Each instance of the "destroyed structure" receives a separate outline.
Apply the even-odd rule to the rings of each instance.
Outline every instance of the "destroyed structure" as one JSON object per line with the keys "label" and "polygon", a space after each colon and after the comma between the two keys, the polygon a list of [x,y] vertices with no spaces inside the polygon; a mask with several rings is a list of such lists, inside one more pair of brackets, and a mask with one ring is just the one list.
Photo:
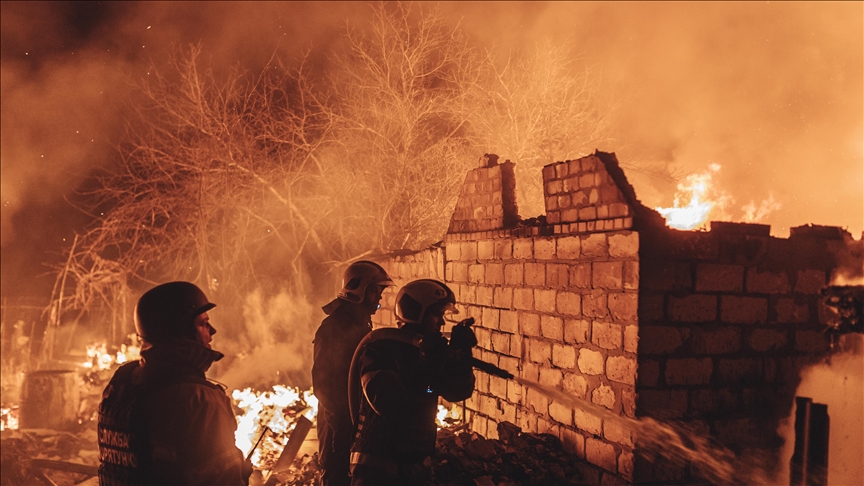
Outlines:
{"label": "destroyed structure", "polygon": [[[776,461],[783,440],[776,433],[779,421],[790,414],[802,368],[826,355],[830,337],[825,332],[829,311],[820,294],[841,267],[862,268],[860,244],[841,228],[813,226],[792,227],[790,238],[771,237],[768,225],[713,222],[709,231],[678,231],[667,228],[661,215],[639,203],[614,154],[598,152],[589,156],[543,167],[546,216],[522,223],[517,214],[513,163],[488,156],[467,175],[444,241],[417,254],[393,256],[382,263],[398,285],[416,278],[438,278],[454,289],[462,312],[455,319],[474,317],[479,345],[474,355],[522,378],[564,391],[623,416],[679,420],[723,443],[766,451],[776,460],[766,467],[789,467]],[[644,459],[631,429],[557,403],[519,383],[477,372],[477,392],[466,403],[466,417],[474,431],[490,439],[497,438],[497,424],[510,421],[529,433],[547,433],[558,436],[567,450],[603,469],[603,484],[687,481],[688,470]],[[391,301],[373,317],[377,326],[394,326]]]}

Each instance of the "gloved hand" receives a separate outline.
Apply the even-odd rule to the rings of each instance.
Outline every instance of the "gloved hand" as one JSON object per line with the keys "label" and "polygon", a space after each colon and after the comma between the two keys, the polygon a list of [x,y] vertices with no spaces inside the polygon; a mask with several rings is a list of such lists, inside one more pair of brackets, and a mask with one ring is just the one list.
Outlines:
{"label": "gloved hand", "polygon": [[450,347],[455,350],[466,350],[470,352],[471,349],[478,344],[476,336],[469,324],[473,323],[473,319],[467,319],[456,324],[452,329],[450,341]]}
{"label": "gloved hand", "polygon": [[431,364],[437,365],[444,361],[447,355],[448,345],[447,339],[443,335],[437,334],[439,335],[424,336],[421,341],[419,346],[421,357]]}

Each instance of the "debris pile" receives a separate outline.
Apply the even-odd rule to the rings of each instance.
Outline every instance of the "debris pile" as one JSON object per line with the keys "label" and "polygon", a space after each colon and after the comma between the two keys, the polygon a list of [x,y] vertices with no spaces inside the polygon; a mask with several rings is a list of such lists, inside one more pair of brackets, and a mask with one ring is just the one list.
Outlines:
{"label": "debris pile", "polygon": [[[58,486],[78,484],[92,476],[88,473],[74,471],[91,469],[94,475],[98,462],[98,451],[96,447],[96,431],[92,424],[86,424],[74,430],[64,431],[40,429],[3,430],[0,442],[0,486],[8,486],[50,484],[45,480],[45,476]],[[61,461],[71,467],[40,467]],[[88,467],[74,467],[75,464]]]}

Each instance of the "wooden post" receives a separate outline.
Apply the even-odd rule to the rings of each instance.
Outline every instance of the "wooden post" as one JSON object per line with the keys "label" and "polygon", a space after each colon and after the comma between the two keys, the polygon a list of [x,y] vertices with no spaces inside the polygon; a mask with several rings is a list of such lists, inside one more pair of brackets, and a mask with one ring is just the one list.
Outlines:
{"label": "wooden post", "polygon": [[827,405],[812,403],[812,399],[804,397],[796,397],[796,418],[795,427],[796,435],[794,452],[790,466],[790,486],[827,486],[828,451],[829,439],[829,418],[827,412]]}

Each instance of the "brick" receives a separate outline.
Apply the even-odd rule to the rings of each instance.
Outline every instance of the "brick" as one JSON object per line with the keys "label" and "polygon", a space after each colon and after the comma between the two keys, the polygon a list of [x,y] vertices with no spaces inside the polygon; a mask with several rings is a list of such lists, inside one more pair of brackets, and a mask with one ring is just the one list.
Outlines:
{"label": "brick", "polygon": [[814,294],[819,294],[824,286],[826,285],[826,274],[824,271],[816,270],[800,270],[797,275],[794,291],[797,293]]}
{"label": "brick", "polygon": [[746,277],[746,287],[748,293],[777,294],[788,294],[791,290],[786,272],[776,273],[768,271],[760,272],[755,268],[752,267],[748,269]]}
{"label": "brick", "polygon": [[723,384],[733,385],[762,383],[762,371],[761,360],[750,358],[744,359],[720,359],[718,366],[718,381]]}
{"label": "brick", "polygon": [[612,420],[606,420],[603,425],[603,437],[612,442],[617,443],[629,447],[633,447],[634,443],[631,431],[627,425],[625,425],[620,422]]}
{"label": "brick", "polygon": [[608,380],[631,385],[635,385],[636,379],[636,360],[634,359],[621,356],[608,357],[606,364],[606,375]]}
{"label": "brick", "polygon": [[648,290],[668,291],[681,290],[691,290],[692,286],[692,281],[690,264],[686,263],[658,260],[645,260],[640,262],[642,269],[642,274],[640,278],[645,282],[641,285]]}
{"label": "brick", "polygon": [[723,327],[714,329],[696,328],[693,333],[691,348],[694,354],[727,354],[739,351],[742,347],[741,328],[737,327]]}
{"label": "brick", "polygon": [[534,308],[539,311],[544,312],[551,313],[555,312],[556,297],[557,291],[553,290],[539,289],[534,289]]}
{"label": "brick", "polygon": [[555,178],[555,168],[556,164],[550,164],[542,167],[542,175],[544,183],[549,181]]}
{"label": "brick", "polygon": [[452,280],[458,282],[468,282],[468,265],[464,263],[460,262],[453,262],[452,267]]}
{"label": "brick", "polygon": [[562,385],[564,390],[565,391],[580,398],[585,398],[588,387],[588,381],[581,375],[568,372],[564,372]]}
{"label": "brick", "polygon": [[[498,329],[504,332],[510,333],[514,333],[518,332],[518,315],[516,311],[505,310],[501,310],[499,314]],[[500,289],[496,289],[496,293],[497,291]]]}
{"label": "brick", "polygon": [[581,239],[578,237],[569,236],[567,237],[558,238],[556,242],[557,246],[557,256],[559,259],[566,260],[577,259],[580,257],[581,247]]}
{"label": "brick", "polygon": [[542,315],[540,323],[542,336],[557,341],[563,341],[564,332],[563,329],[563,320],[559,317],[544,315]]}
{"label": "brick", "polygon": [[784,347],[788,341],[787,332],[769,329],[754,329],[750,335],[748,340],[748,344],[750,348],[758,352],[764,352],[770,349],[780,349]]}
{"label": "brick", "polygon": [[459,297],[458,301],[466,303],[476,303],[476,287],[469,285],[459,285]]}
{"label": "brick", "polygon": [[721,319],[723,322],[744,324],[763,323],[767,322],[767,299],[760,297],[747,297],[727,296],[725,295],[721,297]]}
{"label": "brick", "polygon": [[592,287],[591,267],[591,263],[579,263],[570,267],[570,286],[583,289],[588,289]]}
{"label": "brick", "polygon": [[581,459],[584,459],[584,436],[574,431],[565,428],[561,430],[561,435],[560,439],[564,450],[570,454],[574,455]]}
{"label": "brick", "polygon": [[589,339],[590,329],[590,325],[589,321],[584,320],[566,319],[564,322],[564,341],[568,343],[575,343],[579,344],[587,342]]}
{"label": "brick", "polygon": [[489,286],[478,286],[476,289],[476,304],[483,306],[493,306],[494,288]]}
{"label": "brick", "polygon": [[601,385],[592,391],[592,403],[605,407],[609,409],[613,409],[615,404],[615,394],[613,389],[606,385]]}
{"label": "brick", "polygon": [[599,352],[584,348],[579,350],[578,367],[581,372],[588,375],[598,375],[603,373],[603,355]]}
{"label": "brick", "polygon": [[514,289],[513,304],[514,308],[522,310],[533,310],[534,304],[533,290],[529,288],[518,288]]}
{"label": "brick", "polygon": [[638,313],[639,321],[644,323],[659,321],[663,321],[665,317],[664,306],[664,295],[651,295],[640,292],[638,302]]}
{"label": "brick", "polygon": [[607,306],[613,319],[621,321],[636,321],[638,318],[638,294],[634,293],[609,293],[607,299]]}
{"label": "brick", "polygon": [[654,326],[642,325],[639,331],[639,349],[640,353],[649,354],[669,354],[675,352],[684,342],[689,337],[690,329],[666,326]]}
{"label": "brick", "polygon": [[540,260],[549,260],[555,258],[556,242],[554,239],[544,238],[539,238],[534,240],[534,258]]}
{"label": "brick", "polygon": [[688,405],[687,390],[658,390],[642,389],[638,395],[638,406],[640,413],[651,414],[659,414],[664,417],[673,418],[681,417],[687,410]]}
{"label": "brick", "polygon": [[522,313],[519,319],[521,325],[522,333],[527,336],[540,336],[540,317],[538,314],[528,313]]}
{"label": "brick", "polygon": [[813,331],[797,331],[795,334],[795,350],[813,353],[825,351],[827,348],[827,341],[824,333]]}
{"label": "brick", "polygon": [[678,322],[707,322],[716,320],[717,306],[717,301],[716,296],[710,295],[693,294],[680,298],[673,296],[669,296],[669,304],[668,315],[670,320]]}
{"label": "brick", "polygon": [[451,261],[457,261],[461,259],[460,245],[457,243],[450,243],[445,245],[445,255],[446,260]]}
{"label": "brick", "polygon": [[623,479],[628,483],[633,483],[633,476],[635,467],[634,464],[634,453],[624,450],[618,455],[618,472]]}
{"label": "brick", "polygon": [[608,252],[611,257],[616,258],[638,257],[639,243],[639,234],[634,232],[629,232],[625,234],[610,235],[608,239]]}
{"label": "brick", "polygon": [[524,281],[523,276],[523,264],[506,264],[504,268],[504,274],[505,282],[507,285],[522,286]]}
{"label": "brick", "polygon": [[518,239],[513,241],[513,259],[533,259],[533,240],[529,238],[525,238],[523,239]]}
{"label": "brick", "polygon": [[776,322],[781,323],[805,323],[809,321],[810,315],[809,308],[806,301],[801,304],[797,304],[796,299],[788,298],[779,298],[775,306],[776,316]]}
{"label": "brick", "polygon": [[602,435],[602,420],[598,417],[592,414],[586,412],[579,408],[574,409],[574,420],[576,427],[589,433],[598,436]]}
{"label": "brick", "polygon": [[711,358],[697,359],[690,358],[686,359],[671,359],[667,360],[665,374],[666,384],[671,385],[700,385],[709,383],[713,369],[713,364]]}
{"label": "brick", "polygon": [[594,290],[590,293],[582,294],[582,314],[587,317],[598,318],[602,318],[608,316],[607,304],[607,297],[606,293],[600,290]]}
{"label": "brick", "polygon": [[504,277],[503,264],[497,263],[491,263],[485,265],[484,283],[491,285],[502,285],[504,282]]}
{"label": "brick", "polygon": [[507,398],[507,380],[493,376],[489,376],[489,390],[490,394],[497,398],[504,400],[508,399]]}
{"label": "brick", "polygon": [[549,401],[547,397],[531,388],[527,388],[526,403],[529,409],[539,414],[544,415],[548,413]]}
{"label": "brick", "polygon": [[554,288],[567,288],[569,285],[569,265],[563,264],[550,263],[546,265],[546,286]]}
{"label": "brick", "polygon": [[477,258],[481,260],[491,260],[495,258],[494,240],[484,240],[478,242],[477,249]]}
{"label": "brick", "polygon": [[739,401],[735,393],[728,389],[713,389],[711,390],[692,390],[690,393],[690,407],[692,412],[697,413],[732,412],[737,409]]}
{"label": "brick", "polygon": [[492,332],[491,337],[491,349],[496,352],[504,354],[510,354],[510,335],[505,333],[496,332]]}
{"label": "brick", "polygon": [[535,363],[547,363],[551,361],[551,344],[547,342],[534,339],[527,340],[529,355],[529,360]]}
{"label": "brick", "polygon": [[625,261],[623,264],[623,286],[625,290],[634,290],[639,289],[639,262],[631,261]]}
{"label": "brick", "polygon": [[592,326],[592,342],[599,347],[606,349],[621,349],[623,343],[622,330],[620,325],[611,323],[595,321]]}
{"label": "brick", "polygon": [[739,292],[743,291],[744,267],[736,265],[706,264],[698,264],[696,268],[696,283],[695,290],[698,292]]}
{"label": "brick", "polygon": [[571,408],[554,401],[550,405],[549,410],[549,414],[552,419],[566,426],[573,426],[573,412]]}
{"label": "brick", "polygon": [[492,331],[481,327],[474,326],[475,335],[478,341],[478,346],[485,349],[492,349],[491,337]]}
{"label": "brick", "polygon": [[638,326],[634,325],[624,326],[623,345],[623,349],[628,352],[632,353],[636,353],[638,349]]}
{"label": "brick", "polygon": [[540,370],[539,381],[540,384],[550,388],[556,389],[560,387],[563,381],[563,374],[560,370],[542,367]]}
{"label": "brick", "polygon": [[546,265],[542,263],[526,263],[524,269],[524,277],[525,285],[541,287],[545,285],[546,277]]}
{"label": "brick", "polygon": [[483,283],[485,279],[485,266],[481,264],[470,264],[468,270],[468,278],[469,282],[474,283]]}
{"label": "brick", "polygon": [[591,258],[606,257],[608,256],[608,244],[606,236],[604,233],[599,233],[590,235],[582,239],[581,244],[581,253],[583,257]]}
{"label": "brick", "polygon": [[622,262],[619,261],[615,262],[594,262],[592,270],[592,284],[594,288],[598,288],[619,290],[623,289],[623,269]]}
{"label": "brick", "polygon": [[581,296],[577,293],[558,291],[556,297],[556,303],[557,313],[570,316],[579,316],[581,313]]}
{"label": "brick", "polygon": [[512,240],[508,239],[494,239],[495,255],[496,258],[502,260],[508,260],[512,258]]}
{"label": "brick", "polygon": [[473,241],[469,241],[467,242],[461,242],[460,245],[460,260],[465,262],[474,261],[477,259],[477,242]]}
{"label": "brick", "polygon": [[552,353],[552,364],[560,368],[570,369],[576,366],[576,350],[571,346],[567,346],[559,344],[553,344]]}
{"label": "brick", "polygon": [[493,292],[493,306],[505,309],[509,309],[512,305],[513,289],[509,287],[499,287],[495,286]]}
{"label": "brick", "polygon": [[613,473],[617,471],[617,457],[613,446],[609,444],[593,438],[586,438],[586,459],[591,463]]}
{"label": "brick", "polygon": [[654,387],[658,385],[660,374],[660,365],[658,361],[645,359],[643,358],[638,361],[638,370],[637,379],[640,386]]}

